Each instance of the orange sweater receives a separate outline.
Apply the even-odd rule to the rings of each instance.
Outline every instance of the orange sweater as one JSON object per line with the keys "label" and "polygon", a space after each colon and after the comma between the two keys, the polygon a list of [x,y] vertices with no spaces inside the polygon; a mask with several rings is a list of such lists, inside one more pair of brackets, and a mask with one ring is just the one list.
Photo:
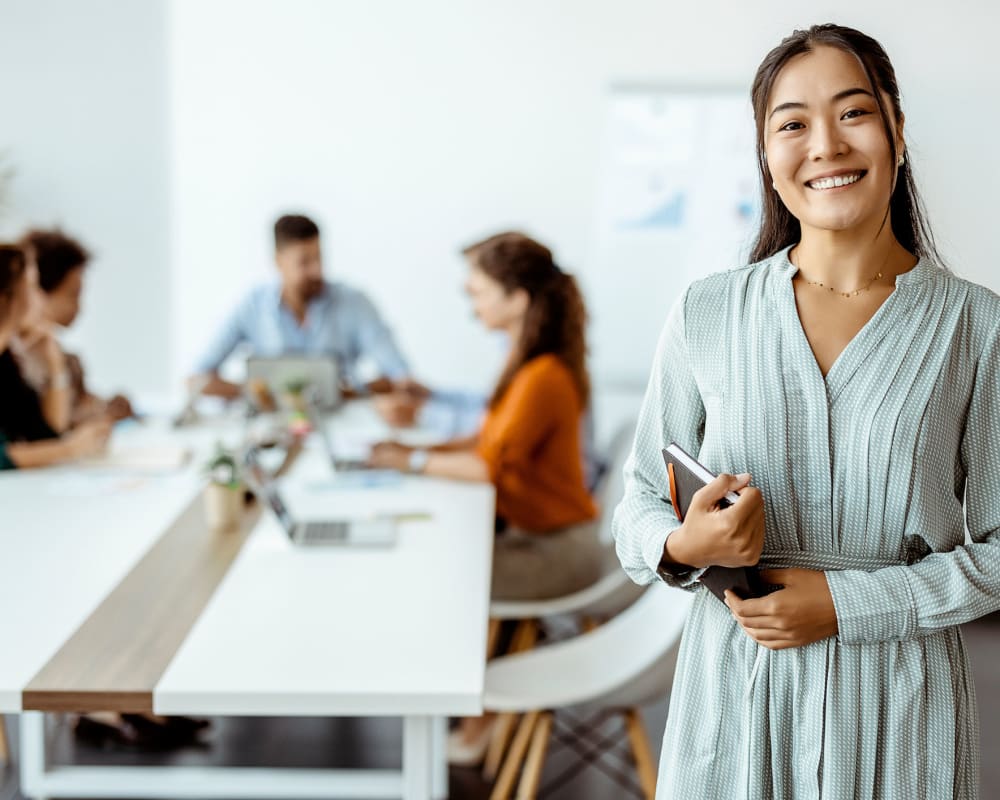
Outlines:
{"label": "orange sweater", "polygon": [[534,532],[547,532],[592,519],[597,515],[597,509],[585,486],[580,435],[582,404],[570,372],[556,356],[547,354],[533,359],[521,367],[497,405],[488,411],[479,436],[478,453],[486,461],[497,492],[497,513],[510,524]]}

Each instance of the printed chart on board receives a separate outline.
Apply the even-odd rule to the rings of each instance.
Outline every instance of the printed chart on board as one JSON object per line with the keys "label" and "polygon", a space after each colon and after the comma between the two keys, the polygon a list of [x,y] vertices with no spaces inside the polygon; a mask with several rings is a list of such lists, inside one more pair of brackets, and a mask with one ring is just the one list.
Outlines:
{"label": "printed chart on board", "polygon": [[758,212],[758,185],[752,116],[747,91],[734,89],[688,89],[626,86],[613,88],[608,96],[593,250],[586,279],[592,315],[593,369],[605,381],[636,386],[645,382],[660,330],[672,303],[692,280],[745,263]]}

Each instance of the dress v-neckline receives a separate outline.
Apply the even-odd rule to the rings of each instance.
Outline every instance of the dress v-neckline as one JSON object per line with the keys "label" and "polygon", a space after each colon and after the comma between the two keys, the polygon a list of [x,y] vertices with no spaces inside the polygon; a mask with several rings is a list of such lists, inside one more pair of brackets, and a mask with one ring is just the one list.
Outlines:
{"label": "dress v-neckline", "polygon": [[792,280],[799,270],[788,258],[792,245],[778,254],[778,261],[775,265],[782,274],[779,289],[787,308],[787,313],[782,314],[800,356],[811,364],[810,371],[826,391],[828,402],[832,403],[878,344],[889,332],[895,323],[906,316],[905,312],[915,301],[915,293],[905,291],[908,287],[920,281],[929,269],[929,263],[923,256],[912,269],[896,276],[894,289],[866,322],[842,349],[824,375],[804,329],[798,310],[798,305]]}

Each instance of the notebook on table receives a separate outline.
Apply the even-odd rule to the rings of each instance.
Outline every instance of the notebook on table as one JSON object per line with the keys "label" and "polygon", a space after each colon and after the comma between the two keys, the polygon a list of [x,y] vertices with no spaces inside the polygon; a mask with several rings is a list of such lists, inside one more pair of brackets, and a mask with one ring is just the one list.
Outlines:
{"label": "notebook on table", "polygon": [[146,473],[158,473],[175,471],[181,469],[189,462],[191,455],[190,449],[182,446],[168,445],[154,445],[150,446],[115,447],[105,454],[88,457],[79,461],[77,465],[91,468]]}
{"label": "notebook on table", "polygon": [[[678,519],[683,522],[695,492],[718,477],[673,441],[668,447],[662,450],[668,476],[671,502]],[[704,571],[699,580],[717,597],[724,602],[724,592],[728,589],[743,598],[764,596],[775,588],[765,583],[756,567],[735,567],[711,566]],[[735,492],[730,492],[717,503],[720,508],[727,508],[739,499]]]}

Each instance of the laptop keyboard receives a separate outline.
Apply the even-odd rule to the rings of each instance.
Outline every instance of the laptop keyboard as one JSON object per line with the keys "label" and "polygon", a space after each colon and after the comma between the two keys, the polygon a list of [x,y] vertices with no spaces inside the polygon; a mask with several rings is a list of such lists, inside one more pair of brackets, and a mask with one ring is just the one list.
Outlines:
{"label": "laptop keyboard", "polygon": [[313,542],[338,542],[346,540],[348,527],[344,522],[310,522],[305,525],[303,533],[303,537],[306,541]]}

